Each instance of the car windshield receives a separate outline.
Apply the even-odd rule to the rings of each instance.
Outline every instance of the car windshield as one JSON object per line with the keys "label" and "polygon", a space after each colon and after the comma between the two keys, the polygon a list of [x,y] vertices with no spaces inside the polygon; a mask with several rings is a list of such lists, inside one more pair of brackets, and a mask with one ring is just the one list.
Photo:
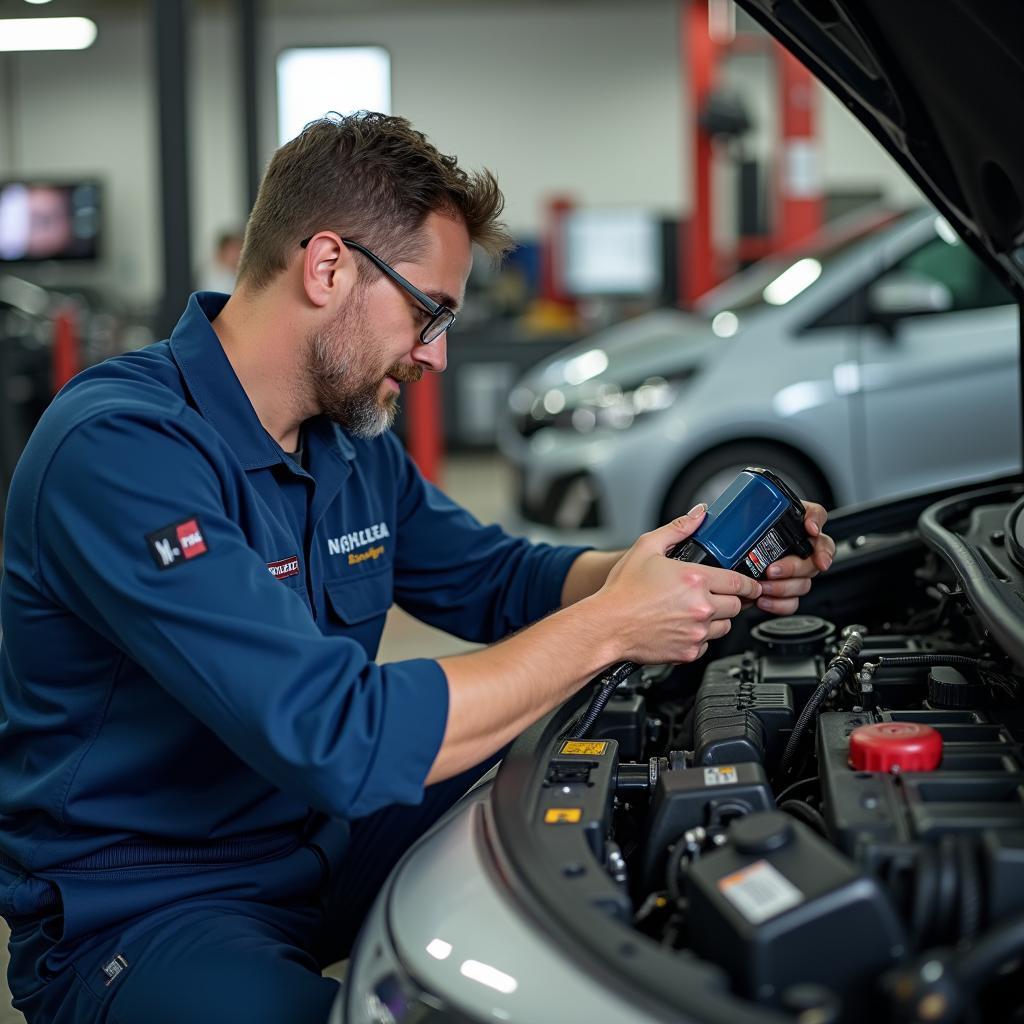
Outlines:
{"label": "car windshield", "polygon": [[847,219],[828,228],[810,245],[805,244],[774,256],[765,258],[713,290],[697,302],[694,311],[712,321],[715,331],[725,336],[735,332],[739,325],[738,314],[760,306],[783,306],[811,286],[822,274],[827,266],[869,236],[900,219],[902,214],[890,211],[879,211],[869,217],[859,216],[854,220]]}

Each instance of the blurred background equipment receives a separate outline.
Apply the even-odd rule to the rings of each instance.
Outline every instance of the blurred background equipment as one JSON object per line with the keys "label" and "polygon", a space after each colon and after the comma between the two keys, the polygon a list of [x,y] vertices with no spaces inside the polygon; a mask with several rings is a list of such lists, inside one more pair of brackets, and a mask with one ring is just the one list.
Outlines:
{"label": "blurred background equipment", "polygon": [[100,253],[102,214],[100,185],[96,182],[57,183],[33,181],[10,181],[0,184],[0,263],[51,260],[96,260]]}

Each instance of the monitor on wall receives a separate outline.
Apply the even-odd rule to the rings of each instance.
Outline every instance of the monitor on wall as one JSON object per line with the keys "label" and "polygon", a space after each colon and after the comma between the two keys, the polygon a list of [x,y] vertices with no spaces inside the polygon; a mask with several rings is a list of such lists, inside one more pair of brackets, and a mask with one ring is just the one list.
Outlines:
{"label": "monitor on wall", "polygon": [[664,285],[663,232],[660,218],[652,210],[625,208],[582,208],[571,211],[566,217],[564,240],[564,283],[568,292],[577,297],[596,296],[642,297],[659,295]]}
{"label": "monitor on wall", "polygon": [[18,263],[54,260],[96,260],[100,255],[101,232],[101,189],[97,181],[0,180],[0,263]]}

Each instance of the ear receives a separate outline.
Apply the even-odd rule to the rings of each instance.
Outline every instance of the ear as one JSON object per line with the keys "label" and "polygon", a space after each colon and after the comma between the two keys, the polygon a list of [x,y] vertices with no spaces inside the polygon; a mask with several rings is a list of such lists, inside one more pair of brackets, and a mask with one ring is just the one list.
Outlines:
{"label": "ear", "polygon": [[331,305],[338,307],[347,299],[357,282],[357,267],[350,251],[341,242],[337,235],[329,231],[322,231],[312,237],[303,252],[302,274],[303,287],[307,297],[314,306],[322,308]]}

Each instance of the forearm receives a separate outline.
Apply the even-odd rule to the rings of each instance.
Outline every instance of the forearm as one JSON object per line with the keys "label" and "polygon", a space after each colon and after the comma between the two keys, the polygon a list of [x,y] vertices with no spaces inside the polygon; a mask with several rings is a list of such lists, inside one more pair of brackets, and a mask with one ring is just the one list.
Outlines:
{"label": "forearm", "polygon": [[477,764],[507,744],[531,724],[565,700],[601,670],[621,658],[611,618],[594,598],[560,611],[496,645],[464,655],[439,660],[449,685],[449,712],[443,743],[426,780],[428,784],[448,778]]}
{"label": "forearm", "polygon": [[612,568],[625,552],[620,550],[615,552],[585,551],[572,563],[564,581],[561,596],[561,606],[565,608],[597,592],[604,584]]}

